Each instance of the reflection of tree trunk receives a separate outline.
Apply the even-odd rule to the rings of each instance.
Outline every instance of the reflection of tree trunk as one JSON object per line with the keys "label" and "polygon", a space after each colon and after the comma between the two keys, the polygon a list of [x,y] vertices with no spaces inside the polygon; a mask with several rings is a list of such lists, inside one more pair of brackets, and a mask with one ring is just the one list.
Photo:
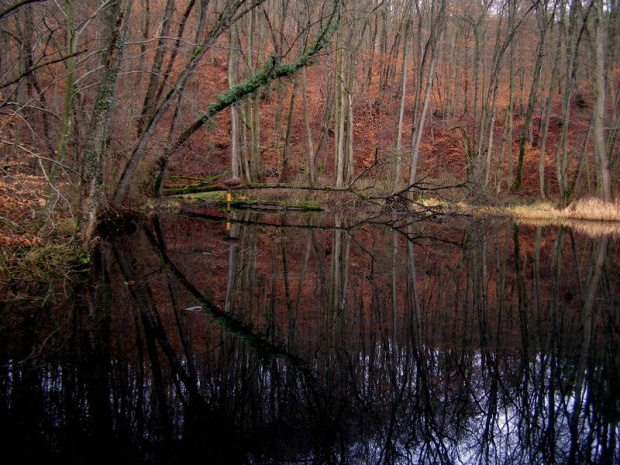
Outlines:
{"label": "reflection of tree trunk", "polygon": [[[421,345],[422,341],[422,331],[421,327],[422,321],[420,297],[418,287],[415,262],[414,245],[410,240],[407,245],[408,270],[408,274],[410,278],[410,293],[409,293],[413,307],[412,320],[411,327],[413,339],[415,346]],[[411,238],[413,235],[413,225],[408,225],[408,234]]]}
{"label": "reflection of tree trunk", "polygon": [[[110,365],[111,343],[111,324],[110,305],[111,297],[108,291],[108,286],[97,286],[89,297],[89,308],[93,326],[92,337],[92,353],[89,353],[86,387],[86,394],[88,398],[88,403],[92,409],[90,413],[94,427],[94,433],[102,446],[107,445],[113,436],[113,415],[111,401],[109,396],[110,388],[110,376],[112,369]],[[105,253],[100,256],[102,268],[106,269],[109,265],[110,255]],[[103,278],[107,281],[107,276]]]}
{"label": "reflection of tree trunk", "polygon": [[586,404],[590,393],[584,391],[584,381],[588,370],[587,365],[588,360],[591,355],[591,344],[594,326],[594,322],[595,300],[603,272],[603,267],[606,260],[609,240],[609,236],[603,236],[598,241],[595,259],[585,292],[581,321],[582,327],[581,343],[574,390],[574,403],[570,421],[571,445],[569,459],[570,464],[583,462],[583,458],[581,454],[579,441],[580,433],[579,423],[582,418],[582,412],[585,408],[583,404],[583,397],[586,397]]}
{"label": "reflection of tree trunk", "polygon": [[335,229],[333,235],[332,251],[331,270],[330,291],[327,323],[334,337],[337,337],[338,330],[343,330],[344,314],[346,307],[345,302],[348,277],[350,245],[348,232],[341,229],[343,222],[342,217],[337,215],[334,221]]}
{"label": "reflection of tree trunk", "polygon": [[[540,254],[542,235],[542,229],[539,225],[536,229],[536,234],[534,248],[533,274],[532,279],[532,294],[536,309],[537,325],[540,329],[542,325],[542,316],[541,314],[543,305],[541,301],[542,297],[541,293],[540,274]],[[541,345],[543,341],[540,341]]]}
{"label": "reflection of tree trunk", "polygon": [[[132,254],[119,244],[114,247],[115,257],[126,283],[133,283],[128,287],[140,313],[142,322],[156,387],[161,383],[162,391],[160,398],[161,416],[167,415],[167,395],[164,391],[159,350],[164,354],[175,377],[175,383],[179,397],[183,399],[185,395],[178,381],[184,384],[186,392],[194,399],[200,398],[197,391],[197,380],[191,376],[192,369],[186,370],[186,364],[179,360],[165,329],[150,287],[141,276],[136,276],[130,263]],[[163,236],[157,222],[155,222],[155,229],[159,240],[163,242]],[[178,330],[182,335],[182,327]],[[186,361],[191,364],[190,360]]]}
{"label": "reflection of tree trunk", "polygon": [[397,330],[398,324],[397,320],[398,312],[398,239],[399,233],[395,229],[392,234],[392,280],[391,285],[392,289],[392,348],[393,352],[392,357],[395,361],[396,357],[396,352]]}
{"label": "reflection of tree trunk", "polygon": [[521,355],[522,359],[520,376],[521,390],[520,414],[524,417],[524,428],[520,433],[520,438],[529,449],[532,445],[531,440],[533,432],[528,426],[533,415],[531,411],[530,396],[533,383],[531,381],[532,375],[530,365],[532,358],[530,346],[530,331],[529,310],[527,304],[527,298],[521,260],[521,253],[519,239],[519,227],[515,223],[513,232],[514,252],[514,260],[515,276],[517,292],[517,305],[519,317],[521,339],[522,343],[521,347],[522,351]]}
{"label": "reflection of tree trunk", "polygon": [[[235,241],[229,244],[228,261],[228,272],[226,292],[225,298],[224,311],[228,313],[232,311],[235,296],[235,292],[237,288],[237,258],[239,254],[239,241]],[[241,225],[234,223],[229,226],[231,228],[230,237],[239,238]]]}
{"label": "reflection of tree trunk", "polygon": [[[415,432],[420,437],[421,458],[420,463],[449,463],[449,454],[444,444],[437,416],[436,405],[434,401],[434,387],[432,379],[434,372],[435,356],[432,351],[427,350],[427,342],[424,338],[424,324],[422,302],[417,282],[414,246],[413,242],[409,241],[407,251],[408,275],[408,286],[409,310],[411,314],[411,321],[409,326],[411,346],[407,349],[412,352],[412,359],[415,367],[411,382],[415,389],[411,394],[416,399],[412,410],[414,417],[411,422],[420,430]],[[413,225],[409,224],[408,229],[408,237],[414,237]]]}
{"label": "reflection of tree trunk", "polygon": [[544,436],[542,448],[546,463],[556,463],[557,408],[558,374],[561,335],[558,321],[560,300],[559,291],[559,285],[562,266],[562,252],[561,254],[563,229],[560,229],[554,245],[549,269],[553,272],[554,267],[556,271],[552,277],[553,282],[552,295],[549,301],[549,312],[548,323],[547,342],[543,348],[549,355],[548,370],[548,382],[546,399],[548,415],[547,420],[545,425]]}
{"label": "reflection of tree trunk", "polygon": [[[270,342],[261,334],[257,332],[249,325],[228,314],[218,307],[198,290],[176,266],[168,256],[167,252],[149,230],[143,228],[142,230],[164,266],[177,280],[200,304],[204,312],[212,317],[214,322],[220,326],[224,332],[236,337],[249,347],[255,350],[264,357],[282,358],[288,360],[289,365],[314,379],[311,371],[303,359],[285,348]],[[167,355],[167,345],[165,340],[158,342]],[[182,369],[177,374],[183,375]]]}
{"label": "reflection of tree trunk", "polygon": [[313,243],[312,231],[308,231],[307,235],[306,246],[298,283],[297,288],[297,296],[294,310],[291,314],[289,320],[289,343],[291,343],[291,347],[295,347],[295,342],[297,338],[297,325],[300,309],[300,305],[303,293],[307,270]]}
{"label": "reflection of tree trunk", "polygon": [[[162,430],[164,443],[170,444],[172,437],[172,432],[168,406],[167,390],[158,349],[158,343],[163,350],[168,349],[168,355],[173,358],[177,358],[168,344],[166,335],[161,326],[161,322],[149,287],[142,282],[138,281],[131,268],[127,259],[127,255],[116,247],[114,251],[116,260],[120,267],[125,282],[131,282],[130,291],[140,313],[141,324],[144,329],[144,335],[152,377],[152,384],[159,413],[159,425]],[[187,389],[192,388],[186,381]]]}
{"label": "reflection of tree trunk", "polygon": [[257,232],[255,228],[247,228],[247,242],[245,242],[244,253],[242,256],[243,262],[241,269],[243,270],[241,286],[241,309],[247,314],[249,314],[249,318],[253,318],[257,307],[257,266],[256,259],[258,251],[257,246]]}

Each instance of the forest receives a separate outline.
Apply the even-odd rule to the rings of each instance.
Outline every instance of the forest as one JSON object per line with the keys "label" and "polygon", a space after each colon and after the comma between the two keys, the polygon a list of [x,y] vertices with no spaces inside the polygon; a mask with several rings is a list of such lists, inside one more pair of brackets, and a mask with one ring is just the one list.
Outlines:
{"label": "forest", "polygon": [[341,191],[384,201],[416,199],[422,185],[432,192],[451,186],[462,187],[469,204],[547,201],[563,208],[576,199],[595,197],[613,204],[619,179],[620,83],[619,52],[620,2],[607,0],[325,0],[318,2],[306,0],[2,0],[0,4],[0,155],[2,162],[0,234],[4,244],[33,242],[69,217],[83,246],[93,241],[99,221],[124,215],[182,187],[218,185],[226,178],[236,188],[280,187],[284,198],[294,189]]}
{"label": "forest", "polygon": [[620,0],[0,0],[0,435],[6,442],[5,454],[36,463],[272,463],[478,464],[483,463],[618,464],[620,453]]}

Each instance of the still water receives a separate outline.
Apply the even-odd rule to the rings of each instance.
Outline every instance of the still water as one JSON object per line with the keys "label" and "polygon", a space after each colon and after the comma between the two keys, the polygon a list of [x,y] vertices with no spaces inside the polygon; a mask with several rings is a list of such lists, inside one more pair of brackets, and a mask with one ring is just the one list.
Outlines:
{"label": "still water", "polygon": [[600,233],[580,232],[557,226],[519,226],[509,222],[438,218],[433,221],[412,221],[399,216],[355,218],[341,216],[235,212],[226,222],[220,211],[196,210],[109,230],[92,259],[92,269],[77,288],[59,282],[33,301],[16,292],[3,302],[0,317],[0,443],[5,454],[17,454],[21,460],[55,458],[70,463],[359,463],[498,463],[619,463],[620,403],[620,239]]}

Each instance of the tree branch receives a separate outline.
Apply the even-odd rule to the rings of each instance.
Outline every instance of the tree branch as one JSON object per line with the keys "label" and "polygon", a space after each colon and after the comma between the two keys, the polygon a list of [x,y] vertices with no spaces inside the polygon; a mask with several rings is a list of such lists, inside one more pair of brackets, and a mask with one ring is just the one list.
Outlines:
{"label": "tree branch", "polygon": [[71,58],[82,54],[88,51],[87,49],[83,49],[68,55],[36,65],[26,70],[22,73],[16,78],[11,81],[4,83],[0,84],[0,90],[10,85],[17,83],[25,77],[39,69],[54,64],[64,61]]}
{"label": "tree branch", "polygon": [[24,0],[12,6],[5,9],[4,11],[0,12],[0,20],[8,16],[17,10],[29,4],[34,3],[39,3],[47,1],[48,0]]}

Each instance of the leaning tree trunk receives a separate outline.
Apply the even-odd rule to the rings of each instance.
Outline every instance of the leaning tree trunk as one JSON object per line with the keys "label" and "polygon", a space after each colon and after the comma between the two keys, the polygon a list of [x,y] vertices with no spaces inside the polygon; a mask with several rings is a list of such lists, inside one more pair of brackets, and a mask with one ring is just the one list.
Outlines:
{"label": "leaning tree trunk", "polygon": [[[113,202],[116,207],[121,206],[126,198],[131,184],[135,182],[136,173],[140,164],[145,157],[150,143],[157,132],[160,123],[179,95],[182,95],[190,79],[196,70],[203,57],[220,35],[237,21],[241,17],[262,4],[266,0],[254,0],[247,6],[245,0],[232,0],[223,4],[223,10],[218,16],[217,21],[201,39],[197,40],[190,57],[169,91],[164,97],[161,103],[152,111],[151,116],[145,124],[143,130],[125,164],[121,169],[121,173],[113,194]],[[164,154],[155,163],[164,163],[170,157]],[[201,12],[199,31],[203,31],[202,25],[205,17]]]}
{"label": "leaning tree trunk", "polygon": [[414,133],[414,138],[411,155],[411,160],[409,180],[409,185],[411,185],[415,182],[417,174],[417,166],[418,164],[420,147],[425,124],[426,116],[430,102],[434,71],[435,57],[433,57],[430,63],[423,106],[420,118]]}

